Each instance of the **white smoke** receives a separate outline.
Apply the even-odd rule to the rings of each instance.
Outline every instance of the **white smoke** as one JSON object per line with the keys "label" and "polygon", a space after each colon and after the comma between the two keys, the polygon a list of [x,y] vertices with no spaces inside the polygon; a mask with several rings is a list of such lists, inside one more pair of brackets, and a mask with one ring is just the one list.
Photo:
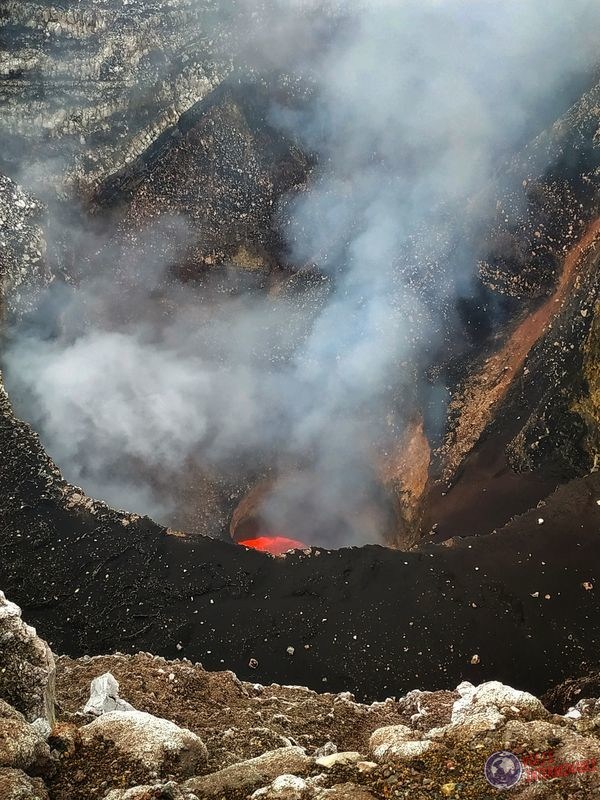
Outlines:
{"label": "white smoke", "polygon": [[[508,154],[562,110],[569,81],[593,67],[600,28],[600,9],[588,0],[377,0],[336,4],[290,0],[256,10],[241,4],[245,41],[241,57],[265,72],[293,70],[310,88],[306,101],[273,105],[270,122],[284,129],[318,158],[308,191],[282,202],[281,225],[289,247],[290,266],[315,268],[328,279],[301,298],[270,298],[253,291],[231,293],[210,285],[201,291],[166,288],[162,269],[170,259],[141,264],[133,253],[120,253],[120,271],[131,276],[128,319],[112,327],[102,313],[93,325],[66,326],[48,337],[37,327],[17,331],[5,356],[6,376],[19,412],[34,421],[48,448],[69,479],[113,503],[167,520],[173,511],[142,474],[163,469],[174,473],[190,460],[231,475],[253,461],[301,465],[298,480],[284,482],[267,501],[264,512],[274,529],[321,545],[378,541],[389,522],[385,512],[375,512],[377,452],[390,445],[387,419],[409,413],[415,401],[415,381],[444,335],[453,335],[449,323],[457,297],[471,289],[475,259],[459,237],[467,203],[491,182]],[[112,278],[93,275],[58,300],[59,314],[84,319],[91,308],[108,308],[120,298]],[[155,287],[179,310],[156,320]],[[485,220],[484,202],[475,212]]]}

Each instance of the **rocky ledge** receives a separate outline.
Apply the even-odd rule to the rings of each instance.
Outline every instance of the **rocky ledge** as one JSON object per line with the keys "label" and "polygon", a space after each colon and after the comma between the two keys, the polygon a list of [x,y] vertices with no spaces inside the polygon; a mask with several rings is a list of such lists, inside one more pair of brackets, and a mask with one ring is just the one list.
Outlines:
{"label": "rocky ledge", "polygon": [[[484,776],[484,765],[492,754],[506,751],[508,770],[499,776],[512,782],[511,765],[523,773],[510,796],[517,798],[590,798],[600,792],[600,701],[579,696],[577,705],[560,714],[548,710],[537,697],[494,681],[475,686],[465,681],[453,691],[412,691],[399,699],[391,698],[368,705],[356,702],[350,693],[317,693],[302,687],[254,684],[240,681],[232,672],[209,672],[187,660],[170,661],[145,653],[80,658],[56,657],[31,627],[22,622],[20,609],[0,594],[0,797],[4,800],[204,800],[371,800],[387,798],[489,798],[494,791]],[[560,711],[561,698],[578,696],[571,682],[563,693],[559,687],[552,694],[554,711]]]}

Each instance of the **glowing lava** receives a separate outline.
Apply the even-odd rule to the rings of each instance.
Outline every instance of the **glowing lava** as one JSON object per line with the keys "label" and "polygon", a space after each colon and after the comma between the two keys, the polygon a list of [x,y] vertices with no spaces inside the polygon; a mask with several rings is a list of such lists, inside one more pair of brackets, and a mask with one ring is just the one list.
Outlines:
{"label": "glowing lava", "polygon": [[255,549],[275,555],[280,555],[290,550],[297,549],[307,549],[308,546],[297,540],[278,535],[276,536],[264,536],[243,540],[238,542],[239,545]]}

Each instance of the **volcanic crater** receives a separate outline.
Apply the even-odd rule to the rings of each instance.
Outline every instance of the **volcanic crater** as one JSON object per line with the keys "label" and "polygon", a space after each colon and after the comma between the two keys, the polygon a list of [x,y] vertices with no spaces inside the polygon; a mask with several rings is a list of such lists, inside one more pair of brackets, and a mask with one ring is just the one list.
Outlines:
{"label": "volcanic crater", "polygon": [[[295,201],[314,190],[323,161],[274,116],[300,113],[312,95],[296,78],[259,69],[208,5],[171,2],[167,24],[164,3],[99,4],[86,0],[76,14],[44,3],[8,3],[0,18],[8,49],[0,78],[3,105],[0,195],[4,391],[0,399],[0,585],[58,651],[74,656],[117,650],[191,658],[211,669],[232,668],[242,679],[295,683],[377,699],[415,687],[453,687],[462,680],[500,679],[537,693],[596,667],[598,592],[584,587],[600,585],[599,373],[600,87],[591,71],[562,94],[563,107],[508,154],[478,197],[465,200],[446,255],[449,263],[466,241],[472,277],[467,289],[446,299],[420,349],[425,358],[396,360],[375,403],[357,401],[349,418],[362,424],[328,438],[348,410],[336,405],[322,434],[290,447],[270,431],[294,438],[272,408],[246,422],[245,356],[291,363],[340,283],[338,274],[301,258],[285,228],[294,225]],[[198,367],[192,345],[207,350],[218,390],[194,384],[212,403],[201,453],[185,445],[199,433],[186,427],[187,380],[169,370],[171,354],[189,359],[186,376]],[[129,415],[110,403],[114,377],[138,368],[150,351],[162,356],[148,361],[145,379],[126,381]],[[87,404],[105,414],[107,458],[96,449],[99,436],[78,428]],[[98,329],[110,338],[111,350],[90,349],[68,363],[69,381],[56,382],[57,369]],[[231,419],[244,419],[244,448],[223,438],[214,416],[220,404]],[[104,370],[76,406],[59,388],[76,391],[94,352]],[[139,397],[159,383],[149,416],[136,420]],[[414,253],[399,253],[397,270],[412,279]],[[452,267],[432,261],[435,281],[452,283]],[[35,399],[22,370],[44,377]],[[435,315],[426,303],[415,311],[415,326]],[[328,461],[319,448],[322,439],[343,454]],[[418,236],[432,242],[441,234],[426,222]],[[261,334],[244,322],[259,307]],[[211,23],[213,36],[198,40],[194,31]],[[260,377],[256,405],[270,389]],[[118,449],[123,440],[135,439],[140,447]],[[303,407],[302,424],[311,422],[311,407]],[[494,209],[481,223],[479,205]],[[55,408],[66,418],[53,429]],[[426,268],[417,277],[429,292]],[[165,437],[153,436],[153,418]],[[151,33],[152,50],[141,43]]]}

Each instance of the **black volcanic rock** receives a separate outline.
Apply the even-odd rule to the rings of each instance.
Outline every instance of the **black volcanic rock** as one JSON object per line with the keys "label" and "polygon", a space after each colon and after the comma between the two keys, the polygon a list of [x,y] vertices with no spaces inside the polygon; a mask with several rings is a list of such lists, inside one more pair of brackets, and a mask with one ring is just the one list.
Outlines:
{"label": "black volcanic rock", "polygon": [[177,215],[186,221],[192,241],[177,270],[180,276],[188,280],[201,276],[204,270],[225,264],[260,274],[278,271],[282,245],[276,230],[275,218],[280,198],[304,185],[310,165],[309,159],[288,139],[268,123],[270,104],[269,86],[238,76],[222,82],[218,88],[182,116],[167,137],[161,137],[132,163],[99,184],[91,200],[95,207],[109,211],[116,206],[123,214],[118,224],[122,235],[143,248],[143,233],[163,215]]}
{"label": "black volcanic rock", "polygon": [[[56,650],[75,655],[118,649],[124,652],[153,651],[169,657],[186,656],[213,668],[230,668],[249,680],[303,683],[313,687],[352,691],[364,697],[380,697],[414,688],[451,687],[463,679],[498,678],[540,693],[567,676],[588,671],[597,645],[598,590],[586,591],[584,583],[597,584],[600,562],[596,540],[600,522],[600,474],[594,474],[560,488],[541,508],[535,509],[492,536],[456,541],[453,547],[438,546],[412,554],[375,547],[303,552],[276,559],[235,545],[204,538],[193,540],[171,536],[147,519],[132,518],[90,502],[64,484],[29,428],[6,415],[0,445],[0,480],[5,492],[0,514],[0,582]],[[251,657],[259,661],[257,671],[248,666]],[[295,647],[292,659],[286,650]]]}

